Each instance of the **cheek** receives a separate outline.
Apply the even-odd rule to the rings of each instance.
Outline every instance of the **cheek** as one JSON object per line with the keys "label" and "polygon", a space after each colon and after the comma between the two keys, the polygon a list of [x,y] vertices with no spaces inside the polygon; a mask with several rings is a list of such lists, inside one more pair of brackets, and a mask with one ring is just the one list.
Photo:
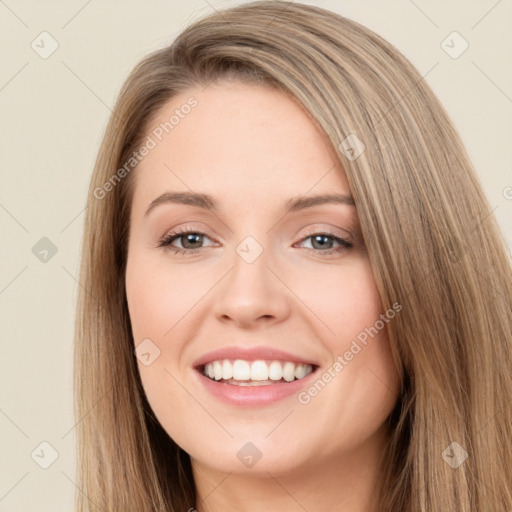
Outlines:
{"label": "cheek", "polygon": [[127,299],[135,345],[142,340],[141,338],[153,337],[158,338],[162,336],[170,327],[169,322],[171,322],[173,309],[170,302],[175,302],[169,289],[161,285],[162,276],[156,276],[151,270],[145,269],[141,271],[131,271],[128,266],[127,271],[126,285],[127,289]]}
{"label": "cheek", "polygon": [[134,254],[128,259],[126,274],[126,289],[128,306],[135,345],[145,338],[160,340],[168,339],[171,331],[175,330],[187,313],[193,310],[194,305],[207,289],[207,284],[201,282],[201,276],[191,275],[187,270],[170,272],[167,265],[160,265],[159,261],[152,261],[148,264],[148,258]]}
{"label": "cheek", "polygon": [[158,419],[170,435],[175,434],[180,438],[186,430],[182,420],[173,411],[189,410],[189,421],[195,420],[193,415],[200,412],[190,409],[190,397],[179,384],[181,377],[175,369],[180,357],[181,347],[179,343],[168,344],[170,340],[186,336],[182,329],[186,326],[186,321],[179,322],[197,299],[192,287],[188,286],[184,273],[170,273],[154,262],[147,264],[148,257],[134,250],[129,256],[126,271],[126,293],[134,344],[134,349],[141,354],[149,353],[149,362],[139,355],[137,365],[147,400]]}
{"label": "cheek", "polygon": [[[398,313],[394,310],[384,311],[368,259],[360,259],[346,271],[340,272],[339,279],[319,279],[311,291],[309,304],[329,329],[324,329],[323,343],[330,353],[332,363],[325,371],[318,384],[301,396],[300,403],[311,405],[322,417],[322,421],[333,429],[340,429],[352,435],[354,439],[362,438],[384,421],[394,405],[399,393],[399,380],[388,339],[386,326]],[[323,410],[330,403],[330,412],[324,414]]]}
{"label": "cheek", "polygon": [[[396,371],[387,334],[387,325],[396,314],[394,310],[384,311],[382,304],[368,260],[362,260],[360,267],[346,282],[346,286],[334,300],[336,306],[337,314],[333,316],[334,328],[337,333],[337,342],[330,346],[336,357],[341,355],[348,364],[346,379],[351,379],[360,386],[361,391],[369,401],[381,400],[388,390],[396,395]],[[378,387],[382,393],[377,392],[375,387],[377,380],[382,383]]]}
{"label": "cheek", "polygon": [[349,266],[337,268],[334,272],[332,268],[323,269],[325,275],[319,274],[313,279],[308,279],[302,293],[311,309],[316,313],[327,329],[323,330],[326,334],[323,340],[331,350],[338,352],[343,349],[347,341],[355,338],[366,329],[374,325],[382,311],[382,306],[380,298],[368,260],[362,257],[353,260]]}

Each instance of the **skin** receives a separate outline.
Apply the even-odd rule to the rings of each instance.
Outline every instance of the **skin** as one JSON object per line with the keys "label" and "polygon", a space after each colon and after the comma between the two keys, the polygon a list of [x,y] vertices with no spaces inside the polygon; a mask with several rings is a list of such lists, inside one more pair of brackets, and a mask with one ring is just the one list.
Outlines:
{"label": "skin", "polygon": [[[322,133],[296,102],[275,89],[233,81],[224,81],[205,87],[192,88],[169,101],[151,123],[149,132],[193,96],[199,104],[143,159],[136,170],[126,273],[127,297],[135,346],[148,337],[161,353],[148,367],[138,362],[143,386],[150,404],[164,429],[191,457],[198,498],[197,511],[365,511],[378,510],[371,499],[380,480],[379,461],[387,441],[386,420],[396,403],[399,387],[385,328],[381,331],[305,406],[294,395],[262,407],[233,406],[217,400],[201,384],[192,363],[205,353],[228,345],[251,346],[270,345],[319,363],[320,372],[327,370],[365,328],[373,326],[383,312],[353,204],[325,204],[284,215],[283,203],[291,197],[331,193],[351,195],[342,167]],[[219,213],[194,206],[170,203],[160,204],[144,215],[150,203],[164,192],[198,191],[212,195],[219,202]],[[173,253],[170,247],[158,247],[160,239],[178,228],[206,234],[205,238],[177,238],[172,245],[179,249],[199,247],[199,251],[188,255]],[[264,252],[250,265],[235,250],[247,236],[253,236]],[[263,455],[255,465],[247,468],[236,455],[247,442],[253,443]],[[332,237],[315,244],[314,235],[327,232],[350,241],[354,246],[326,256],[323,252],[341,247]]]}

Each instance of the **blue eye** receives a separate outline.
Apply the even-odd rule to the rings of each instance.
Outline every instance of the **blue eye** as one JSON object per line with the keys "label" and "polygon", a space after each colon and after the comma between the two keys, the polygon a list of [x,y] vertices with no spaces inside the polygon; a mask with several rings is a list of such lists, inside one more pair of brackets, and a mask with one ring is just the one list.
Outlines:
{"label": "blue eye", "polygon": [[[334,235],[330,233],[319,233],[308,236],[301,241],[305,241],[311,239],[313,247],[312,249],[307,248],[307,249],[329,255],[335,253],[352,248],[353,244],[343,238]],[[326,249],[321,249],[317,251],[314,246],[316,244],[320,244],[320,247],[330,246],[334,243],[338,243],[338,247],[333,248],[329,247]],[[325,242],[326,239],[331,239],[333,242]]]}
{"label": "blue eye", "polygon": [[[160,240],[159,247],[165,247],[176,254],[183,254],[185,255],[195,253],[205,248],[201,246],[205,238],[209,239],[206,234],[198,231],[185,230],[171,233],[166,235]],[[316,233],[302,239],[300,243],[305,241],[311,239],[313,247],[311,248],[306,247],[307,251],[312,251],[317,254],[328,255],[344,251],[353,247],[353,244],[345,239],[337,236],[331,233]],[[181,241],[181,247],[177,247],[171,244],[177,240]],[[185,247],[190,244],[199,244],[199,247]],[[333,244],[337,244],[337,247],[332,247]]]}

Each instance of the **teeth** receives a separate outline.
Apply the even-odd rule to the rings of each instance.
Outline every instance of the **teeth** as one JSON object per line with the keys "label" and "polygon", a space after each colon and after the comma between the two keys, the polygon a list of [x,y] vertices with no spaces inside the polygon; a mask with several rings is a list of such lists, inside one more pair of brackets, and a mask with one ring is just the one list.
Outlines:
{"label": "teeth", "polygon": [[222,378],[225,379],[231,379],[233,376],[233,368],[231,363],[227,360],[225,360],[222,367],[223,373]]}
{"label": "teeth", "polygon": [[247,361],[241,360],[235,360],[233,367],[233,379],[238,380],[251,380],[251,370],[250,365]]}
{"label": "teeth", "polygon": [[215,380],[221,380],[223,377],[223,368],[220,362],[219,361],[215,361],[213,365],[214,370],[214,374]]}
{"label": "teeth", "polygon": [[277,361],[272,361],[269,367],[269,378],[274,381],[283,379],[283,371],[281,363]]}
{"label": "teeth", "polygon": [[268,380],[269,376],[269,369],[265,361],[259,360],[253,362],[251,366],[251,375],[250,379],[254,381],[264,381]]}
{"label": "teeth", "polygon": [[300,379],[307,375],[306,365],[300,364],[296,366],[295,371],[295,378]]}
{"label": "teeth", "polygon": [[290,362],[286,362],[283,367],[283,377],[285,380],[289,382],[294,380],[295,378],[295,364]]}
{"label": "teeth", "polygon": [[262,385],[271,384],[272,381],[279,381],[283,379],[288,382],[305,377],[313,371],[312,365],[289,362],[256,360],[257,361],[233,360],[217,360],[205,365],[204,370],[204,375],[217,381],[222,380],[234,382],[235,381],[246,381],[245,383],[237,385],[250,385],[251,381],[258,382]]}

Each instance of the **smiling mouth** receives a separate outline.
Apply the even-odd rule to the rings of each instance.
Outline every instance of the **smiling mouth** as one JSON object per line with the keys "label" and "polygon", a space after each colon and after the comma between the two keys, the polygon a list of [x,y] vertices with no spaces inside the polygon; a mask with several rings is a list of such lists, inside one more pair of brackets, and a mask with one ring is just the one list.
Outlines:
{"label": "smiling mouth", "polygon": [[263,386],[274,385],[280,383],[287,383],[302,379],[317,369],[316,365],[277,360],[256,360],[252,361],[239,359],[233,360],[225,359],[210,362],[198,368],[198,371],[211,380],[230,385],[241,386]]}

